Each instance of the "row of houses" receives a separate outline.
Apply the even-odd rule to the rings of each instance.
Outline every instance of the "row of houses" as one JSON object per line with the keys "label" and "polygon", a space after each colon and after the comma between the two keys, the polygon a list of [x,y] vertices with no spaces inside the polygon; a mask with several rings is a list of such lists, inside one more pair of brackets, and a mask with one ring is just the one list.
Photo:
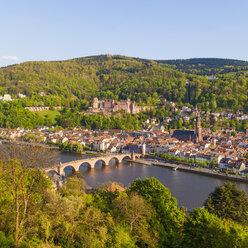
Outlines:
{"label": "row of houses", "polygon": [[227,132],[220,132],[212,133],[203,131],[203,141],[194,144],[191,140],[183,141],[173,137],[173,130],[169,133],[161,130],[139,131],[129,132],[121,130],[109,130],[105,131],[99,130],[83,130],[79,129],[69,130],[59,130],[49,131],[49,127],[38,127],[37,129],[31,130],[20,128],[16,130],[0,129],[0,138],[5,139],[23,139],[28,134],[32,134],[38,137],[41,137],[42,142],[63,143],[79,143],[92,149],[98,151],[104,151],[116,153],[121,152],[152,153],[166,153],[172,156],[178,156],[182,159],[196,159],[203,162],[207,160],[209,162],[214,161],[216,165],[218,165],[221,170],[227,170],[235,172],[245,171],[247,166],[248,144],[248,135],[243,132],[237,132],[236,137]]}

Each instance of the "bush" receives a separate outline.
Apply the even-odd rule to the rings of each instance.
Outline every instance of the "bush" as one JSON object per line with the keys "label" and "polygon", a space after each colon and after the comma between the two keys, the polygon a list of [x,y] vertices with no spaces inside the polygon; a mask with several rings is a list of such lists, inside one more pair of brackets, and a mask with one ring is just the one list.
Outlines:
{"label": "bush", "polygon": [[12,238],[7,238],[3,232],[1,230],[0,233],[0,248],[10,248],[15,247],[14,242]]}

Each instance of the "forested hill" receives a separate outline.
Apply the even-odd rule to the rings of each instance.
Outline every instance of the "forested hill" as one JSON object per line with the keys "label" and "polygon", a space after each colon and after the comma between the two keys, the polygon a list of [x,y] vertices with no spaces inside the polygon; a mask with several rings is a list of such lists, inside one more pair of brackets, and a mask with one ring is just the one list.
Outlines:
{"label": "forested hill", "polygon": [[248,69],[248,61],[237,60],[231,59],[209,58],[195,58],[191,59],[187,59],[167,60],[158,60],[157,62],[165,64],[174,69],[175,69],[179,70],[183,72],[196,74],[201,75],[210,75],[221,74],[246,70]]}
{"label": "forested hill", "polygon": [[192,79],[192,76],[165,67],[161,64],[154,61],[144,60],[121,56],[114,56],[102,55],[68,60],[64,61],[42,62],[27,62],[12,66],[0,68],[0,94],[9,93],[15,95],[21,92],[28,96],[31,96],[40,92],[44,92],[48,95],[54,95],[67,98],[70,97],[80,99],[92,99],[93,95],[102,98],[126,99],[128,97],[140,103],[145,103],[149,97],[153,97],[162,96],[174,101],[185,101],[186,90],[185,87],[185,82]]}
{"label": "forested hill", "polygon": [[[38,62],[27,62],[12,66],[0,68],[0,95],[8,93],[12,95],[13,99],[17,97],[18,93],[22,93],[28,96],[23,102],[23,106],[27,106],[62,105],[66,105],[67,100],[83,101],[89,105],[91,100],[96,96],[102,99],[112,98],[117,100],[130,98],[140,104],[156,105],[162,97],[180,104],[186,104],[186,82],[190,82],[190,104],[194,105],[198,103],[199,109],[215,111],[224,108],[235,110],[239,109],[248,112],[248,69],[243,71],[247,62],[223,60],[215,59],[215,64],[213,59],[194,59],[196,65],[200,62],[209,61],[209,64],[205,64],[199,71],[210,70],[212,76],[213,69],[221,73],[216,75],[217,79],[210,80],[205,76],[196,75],[176,70],[176,66],[143,59],[127,57],[118,55],[113,56],[107,55],[101,56],[96,56],[73,59],[64,61]],[[239,71],[224,73],[225,68],[243,68]],[[188,71],[197,73],[199,66],[193,69]],[[42,97],[37,94],[43,91],[47,97]],[[194,63],[189,64],[189,68],[193,68]],[[175,69],[168,68],[168,66],[175,67]]]}

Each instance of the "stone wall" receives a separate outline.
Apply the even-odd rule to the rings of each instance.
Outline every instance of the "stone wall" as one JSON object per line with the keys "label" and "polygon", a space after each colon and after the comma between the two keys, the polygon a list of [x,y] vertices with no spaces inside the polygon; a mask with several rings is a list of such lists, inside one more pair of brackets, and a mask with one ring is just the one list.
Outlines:
{"label": "stone wall", "polygon": [[[48,110],[51,108],[47,106],[43,107],[25,107],[25,109],[27,109],[33,112],[40,111]],[[61,109],[64,107],[60,106],[57,106],[53,108],[57,109]]]}

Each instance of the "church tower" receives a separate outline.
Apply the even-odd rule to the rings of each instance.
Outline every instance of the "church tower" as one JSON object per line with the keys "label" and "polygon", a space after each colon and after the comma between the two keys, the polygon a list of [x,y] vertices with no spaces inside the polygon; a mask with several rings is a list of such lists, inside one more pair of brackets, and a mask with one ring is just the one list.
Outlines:
{"label": "church tower", "polygon": [[195,133],[197,136],[197,142],[201,142],[203,140],[202,135],[201,120],[200,113],[197,108],[197,106],[195,112],[196,116],[196,120]]}

